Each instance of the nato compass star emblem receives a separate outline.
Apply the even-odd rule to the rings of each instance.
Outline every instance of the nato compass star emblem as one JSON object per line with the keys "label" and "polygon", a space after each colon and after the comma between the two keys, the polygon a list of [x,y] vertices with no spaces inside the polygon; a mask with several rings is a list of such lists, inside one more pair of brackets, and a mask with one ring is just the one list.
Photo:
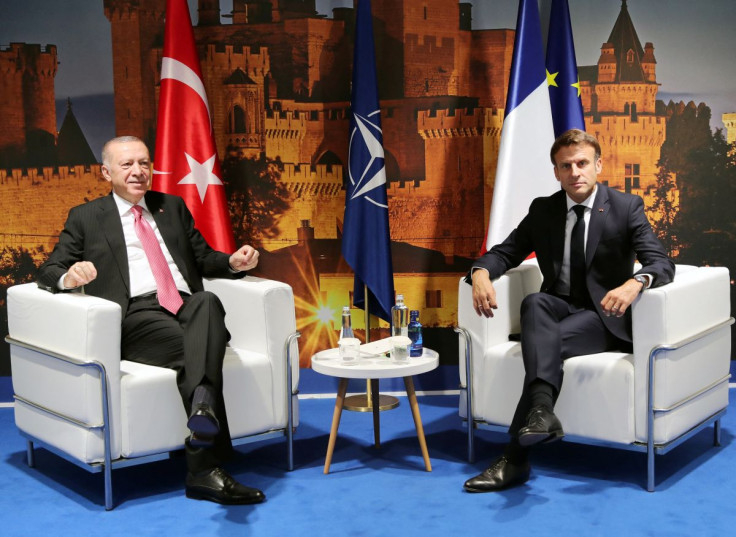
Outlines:
{"label": "nato compass star emblem", "polygon": [[380,126],[369,119],[375,115],[380,119],[380,110],[376,110],[365,117],[354,113],[354,128],[351,133],[349,150],[351,155],[357,155],[365,158],[357,159],[351,158],[348,171],[353,193],[349,199],[353,200],[361,196],[368,201],[380,207],[388,209],[387,204],[379,202],[370,195],[372,191],[386,184],[386,176],[384,154],[381,138],[382,134]]}

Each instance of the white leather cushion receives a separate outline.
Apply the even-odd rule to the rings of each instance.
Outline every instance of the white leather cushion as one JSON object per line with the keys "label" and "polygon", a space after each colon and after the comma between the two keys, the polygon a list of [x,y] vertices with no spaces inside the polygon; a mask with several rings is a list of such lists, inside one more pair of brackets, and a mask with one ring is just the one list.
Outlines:
{"label": "white leather cushion", "polygon": [[634,371],[632,355],[618,352],[607,352],[574,357],[565,361],[563,385],[554,410],[562,422],[566,435],[610,442],[627,443],[633,441],[635,432],[634,409]]}
{"label": "white leather cushion", "polygon": [[[564,382],[555,410],[562,423],[566,434],[604,441],[630,443],[634,437],[633,390],[633,360],[631,355],[615,352],[608,352],[569,358],[564,365]],[[519,343],[510,342],[489,348],[484,357],[482,381],[476,377],[474,396],[475,415],[490,423],[506,426],[510,425],[521,393],[524,379],[524,370]]]}
{"label": "white leather cushion", "polygon": [[[176,373],[172,370],[126,361],[121,361],[122,453],[124,457],[134,457],[182,448],[189,432],[186,426],[186,416],[176,382]],[[271,393],[272,389],[271,366],[264,355],[228,347],[223,367],[225,400],[231,436],[235,438],[263,432],[284,426],[286,422],[275,422]]]}

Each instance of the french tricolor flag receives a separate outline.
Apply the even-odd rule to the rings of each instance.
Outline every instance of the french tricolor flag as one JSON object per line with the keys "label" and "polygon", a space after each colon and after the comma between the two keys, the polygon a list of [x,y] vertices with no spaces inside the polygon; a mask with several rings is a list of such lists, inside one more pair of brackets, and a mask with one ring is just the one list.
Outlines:
{"label": "french tricolor flag", "polygon": [[496,176],[488,229],[483,251],[503,241],[519,223],[526,214],[532,200],[537,197],[550,195],[561,188],[554,176],[549,154],[554,138],[554,132],[546,72],[540,20],[537,0],[520,0],[504,122],[502,129]]}

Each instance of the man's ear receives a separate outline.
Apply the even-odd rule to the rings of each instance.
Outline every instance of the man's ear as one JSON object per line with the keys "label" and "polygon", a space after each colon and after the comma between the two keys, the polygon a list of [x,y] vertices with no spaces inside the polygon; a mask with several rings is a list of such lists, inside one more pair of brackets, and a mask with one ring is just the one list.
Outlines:
{"label": "man's ear", "polygon": [[107,167],[103,164],[101,167],[101,172],[103,177],[106,181],[111,182],[111,176]]}

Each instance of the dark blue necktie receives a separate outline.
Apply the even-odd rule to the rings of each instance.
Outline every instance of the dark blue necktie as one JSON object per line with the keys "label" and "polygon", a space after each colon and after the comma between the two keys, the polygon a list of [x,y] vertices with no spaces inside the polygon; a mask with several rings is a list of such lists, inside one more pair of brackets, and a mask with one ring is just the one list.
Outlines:
{"label": "dark blue necktie", "polygon": [[574,303],[582,305],[588,301],[588,295],[586,283],[585,244],[585,223],[584,219],[585,207],[582,205],[575,205],[573,208],[577,218],[572,230],[570,248],[570,297]]}

